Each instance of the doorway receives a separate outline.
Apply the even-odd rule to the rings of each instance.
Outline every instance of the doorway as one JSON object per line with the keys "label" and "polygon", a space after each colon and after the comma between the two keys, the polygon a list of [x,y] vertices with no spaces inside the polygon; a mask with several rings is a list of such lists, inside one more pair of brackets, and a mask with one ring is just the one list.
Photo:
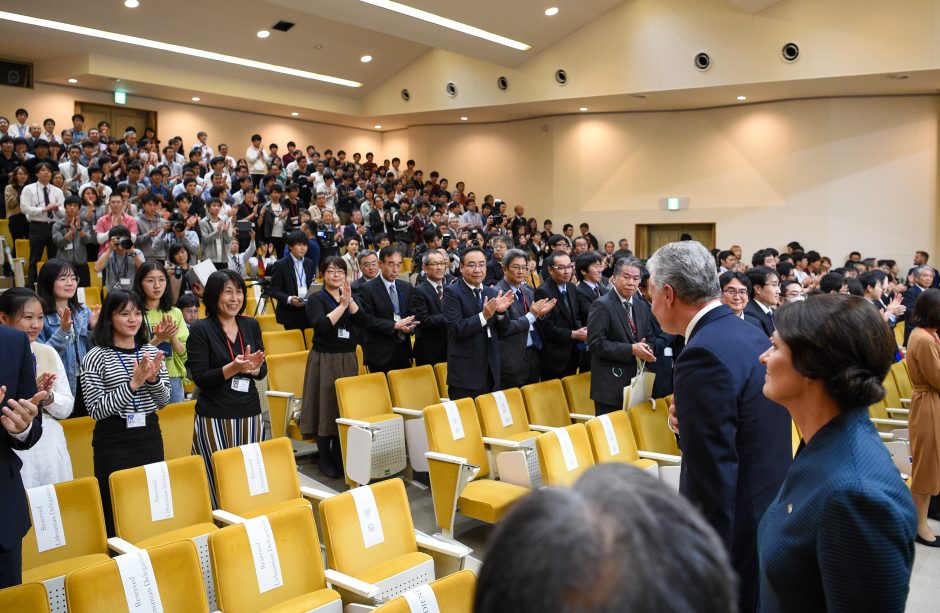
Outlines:
{"label": "doorway", "polygon": [[107,121],[111,127],[110,134],[113,138],[122,139],[125,131],[128,127],[133,127],[137,133],[139,139],[143,138],[144,130],[149,127],[157,131],[157,112],[116,106],[77,102],[75,103],[76,113],[81,113],[85,118],[85,129],[96,126],[102,121]]}
{"label": "doorway", "polygon": [[668,243],[679,241],[683,234],[688,234],[695,240],[701,243],[709,250],[715,248],[716,236],[716,223],[699,223],[695,224],[636,224],[635,251],[638,257],[647,258],[660,247]]}

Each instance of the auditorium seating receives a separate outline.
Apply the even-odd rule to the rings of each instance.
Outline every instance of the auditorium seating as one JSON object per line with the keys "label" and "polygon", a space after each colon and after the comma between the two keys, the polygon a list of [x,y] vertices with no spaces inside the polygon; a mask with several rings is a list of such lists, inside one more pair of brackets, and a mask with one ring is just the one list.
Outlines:
{"label": "auditorium seating", "polygon": [[871,420],[879,431],[889,433],[895,429],[908,427],[908,423],[907,419],[896,418],[891,415],[886,404],[885,399],[882,399],[877,402],[869,405],[869,415]]}
{"label": "auditorium seating", "polygon": [[192,444],[194,432],[195,401],[186,401],[168,405],[157,412],[164,448],[164,460],[187,457],[192,454]]}
{"label": "auditorium seating", "polygon": [[60,420],[59,424],[63,427],[73,472],[73,478],[94,477],[92,435],[96,421],[88,416],[83,416]]}
{"label": "auditorium seating", "polygon": [[[497,523],[513,504],[528,492],[527,488],[515,484],[487,479],[490,471],[473,399],[465,398],[457,401],[429,406],[425,410],[425,422],[430,450],[427,454],[436,522],[445,538],[453,539],[456,512],[489,523]],[[512,441],[498,441],[501,446],[510,447],[514,445]]]}
{"label": "auditorium seating", "polygon": [[913,395],[913,388],[905,359],[891,365],[891,376],[893,376],[897,389],[901,399],[902,403],[909,403]]}
{"label": "auditorium seating", "polygon": [[303,331],[294,329],[296,330],[268,331],[262,331],[262,340],[264,347],[264,352],[267,357],[283,354],[306,351],[307,347],[304,338]]}
{"label": "auditorium seating", "polygon": [[387,377],[389,389],[393,406],[397,407],[420,410],[427,406],[438,403],[445,399],[441,397],[433,368],[431,364],[403,369],[389,371]]}
{"label": "auditorium seating", "polygon": [[535,439],[539,433],[530,429],[524,401],[521,392],[517,387],[479,396],[475,400],[481,427],[484,436],[492,437],[520,442],[521,441]]}
{"label": "auditorium seating", "polygon": [[596,415],[595,410],[594,401],[590,398],[591,372],[586,372],[565,377],[561,379],[568,405],[573,413],[589,415]]}
{"label": "auditorium seating", "polygon": [[45,587],[40,583],[26,583],[0,590],[0,611],[22,613],[50,613],[50,607]]}
{"label": "auditorium seating", "polygon": [[658,399],[654,401],[648,401],[635,406],[628,411],[628,415],[638,447],[642,450],[672,456],[679,456],[679,451],[674,433],[668,428],[668,405],[665,399]]}
{"label": "auditorium seating", "polygon": [[[297,507],[257,517],[248,524],[244,523],[228,526],[209,535],[209,548],[218,604],[220,609],[226,613],[254,613],[260,611],[339,613],[343,611],[339,593],[327,587],[318,538],[311,510],[307,507]],[[264,586],[260,585],[252,547],[264,549],[271,546],[276,552],[276,563],[269,557],[265,557],[270,569]]]}
{"label": "auditorium seating", "polygon": [[277,322],[274,314],[265,314],[263,315],[259,315],[255,318],[259,325],[262,332],[286,331],[282,324]]}
{"label": "auditorium seating", "polygon": [[593,415],[571,413],[568,404],[561,381],[557,379],[522,386],[522,391],[530,423],[530,428],[534,430],[545,431],[551,428],[564,427],[572,424],[574,420],[585,421],[593,417]]}
{"label": "auditorium seating", "polygon": [[621,409],[585,422],[594,456],[597,463],[613,462],[630,463],[638,468],[658,474],[658,466],[655,461],[641,457],[637,445],[627,413]]}
{"label": "auditorium seating", "polygon": [[539,436],[536,441],[543,483],[548,486],[559,486],[570,487],[586,471],[595,465],[594,459],[586,427],[581,422],[561,428],[556,428]]}
{"label": "auditorium seating", "polygon": [[147,549],[136,550],[121,557],[72,572],[66,579],[66,591],[70,613],[96,613],[129,610],[128,599],[125,593],[123,578],[124,572],[137,579],[134,584],[139,587],[140,598],[145,601],[149,596],[147,576],[143,571],[145,562],[142,558],[149,559],[156,585],[155,591],[161,602],[163,611],[183,611],[195,613],[208,613],[209,605],[205,594],[197,550],[191,541],[183,540]]}
{"label": "auditorium seating", "polygon": [[450,613],[472,613],[473,609],[476,586],[476,578],[471,570],[463,570],[435,581],[429,584],[398,597],[375,609],[375,613],[411,613],[422,610],[419,603],[433,600],[434,606],[428,606],[426,610],[432,610]]}
{"label": "auditorium seating", "polygon": [[[344,601],[363,599],[369,605],[374,597],[384,602],[413,588],[431,582],[436,576],[435,560],[426,550],[449,558],[451,570],[459,570],[466,555],[470,553],[469,548],[445,542],[415,532],[403,480],[394,478],[357,488],[322,501],[319,510],[329,570],[328,579],[344,596]],[[361,582],[370,586],[362,590]]]}
{"label": "auditorium seating", "polygon": [[[297,440],[302,440],[299,424],[294,414],[301,409],[300,402],[303,397],[308,350],[303,350],[266,356],[268,371],[268,390],[266,394],[271,424],[271,433],[273,438],[284,436]],[[300,331],[293,330],[296,334],[300,337]],[[282,333],[266,333],[270,334],[284,334]]]}
{"label": "auditorium seating", "polygon": [[101,305],[103,296],[102,295],[102,287],[90,287],[79,288],[79,301],[89,307],[89,308],[97,305]]}
{"label": "auditorium seating", "polygon": [[443,397],[449,397],[447,382],[447,362],[442,362],[434,365],[435,373],[438,383],[438,387],[440,392]]}

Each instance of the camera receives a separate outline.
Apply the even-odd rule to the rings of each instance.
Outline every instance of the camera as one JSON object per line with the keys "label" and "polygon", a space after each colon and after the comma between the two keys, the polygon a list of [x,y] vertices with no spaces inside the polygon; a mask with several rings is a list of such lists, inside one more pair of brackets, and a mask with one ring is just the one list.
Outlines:
{"label": "camera", "polygon": [[120,241],[119,245],[122,249],[126,250],[130,250],[134,247],[134,242],[129,238],[125,238]]}
{"label": "camera", "polygon": [[185,231],[185,223],[181,221],[176,221],[175,223],[174,221],[172,227],[174,232],[181,232]]}
{"label": "camera", "polygon": [[503,222],[503,217],[500,215],[495,215],[491,217],[491,218],[494,225],[501,225]]}

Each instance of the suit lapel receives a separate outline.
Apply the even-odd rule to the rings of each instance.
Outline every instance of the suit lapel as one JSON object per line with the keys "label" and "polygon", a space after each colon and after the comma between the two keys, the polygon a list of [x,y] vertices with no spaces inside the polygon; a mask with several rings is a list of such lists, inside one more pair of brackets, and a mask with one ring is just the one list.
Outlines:
{"label": "suit lapel", "polygon": [[[619,296],[615,293],[611,292],[603,298],[607,301],[607,303],[619,322],[627,338],[635,343],[637,339],[634,336],[627,320],[627,314],[624,306],[621,301]],[[636,311],[634,308],[634,315]]]}

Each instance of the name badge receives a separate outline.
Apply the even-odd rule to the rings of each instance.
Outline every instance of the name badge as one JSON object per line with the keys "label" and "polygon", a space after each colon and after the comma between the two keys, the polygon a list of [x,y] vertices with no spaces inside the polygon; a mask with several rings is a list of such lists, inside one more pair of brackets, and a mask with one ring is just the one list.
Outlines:
{"label": "name badge", "polygon": [[348,330],[344,328],[339,328],[337,331],[337,335],[339,339],[348,339],[350,338],[350,334]]}
{"label": "name badge", "polygon": [[65,245],[63,249],[66,251],[68,251],[72,250],[74,246],[72,243],[69,243]]}
{"label": "name badge", "polygon": [[231,388],[235,391],[245,393],[249,391],[249,380],[245,378],[239,377],[235,377],[232,381]]}
{"label": "name badge", "polygon": [[672,357],[673,355],[673,350],[671,347],[668,347],[664,348],[664,356],[667,357]]}
{"label": "name badge", "polygon": [[119,282],[121,286],[128,287],[130,287],[133,281],[129,278],[121,278]]}
{"label": "name badge", "polygon": [[126,416],[126,426],[128,429],[133,428],[137,428],[145,426],[146,422],[146,414],[138,413],[131,413]]}

